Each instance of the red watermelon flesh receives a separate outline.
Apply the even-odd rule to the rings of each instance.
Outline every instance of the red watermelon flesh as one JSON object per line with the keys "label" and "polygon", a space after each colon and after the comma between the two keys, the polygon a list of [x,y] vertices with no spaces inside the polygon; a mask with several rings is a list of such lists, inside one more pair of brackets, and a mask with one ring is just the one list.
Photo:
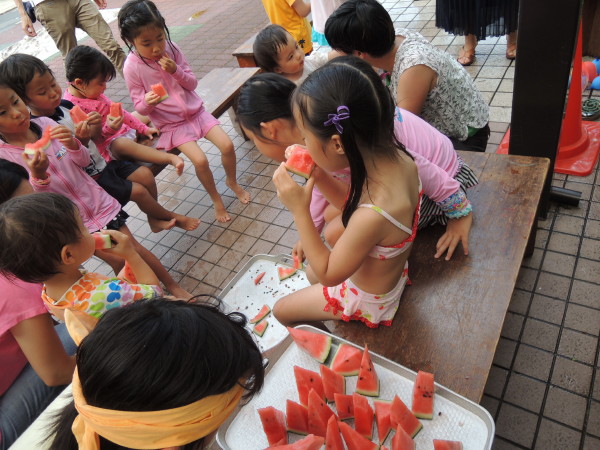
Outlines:
{"label": "red watermelon flesh", "polygon": [[319,395],[315,390],[316,389],[311,389],[309,393],[309,410],[312,400],[313,405],[317,410],[321,417],[324,423],[326,424],[331,416],[337,417],[327,404],[325,400],[321,397]]}
{"label": "red watermelon flesh", "polygon": [[358,379],[356,387],[356,392],[367,396],[378,397],[380,392],[379,380],[368,351],[368,346],[365,346],[364,352],[362,357]]}
{"label": "red watermelon flesh", "polygon": [[38,151],[45,151],[50,145],[51,137],[51,133],[52,127],[48,125],[44,130],[40,139],[33,143],[29,143],[25,145],[24,149],[24,153],[28,155],[34,155]]}
{"label": "red watermelon flesh", "polygon": [[81,109],[79,105],[75,105],[69,112],[72,120],[75,125],[76,125],[88,119],[88,114],[87,114]]}
{"label": "red watermelon flesh", "polygon": [[324,334],[288,327],[287,328],[288,332],[290,333],[296,344],[304,351],[321,363],[325,361],[329,355],[332,343],[332,338]]}
{"label": "red watermelon flesh", "polygon": [[298,270],[298,269],[291,267],[278,267],[278,276],[280,281],[282,281],[290,277],[295,274]]}
{"label": "red watermelon flesh", "polygon": [[433,419],[434,386],[434,375],[430,373],[422,371],[419,371],[414,384],[413,391],[412,411],[416,417],[423,419]]}
{"label": "red watermelon flesh", "polygon": [[293,267],[299,270],[302,270],[304,267],[303,263],[300,259],[297,254],[294,254],[293,257]]}
{"label": "red watermelon flesh", "polygon": [[271,312],[271,308],[267,305],[263,305],[263,306],[256,316],[251,319],[250,319],[249,323],[252,324],[260,322],[262,320]]}
{"label": "red watermelon flesh", "polygon": [[328,421],[327,426],[325,445],[325,450],[344,450],[344,447],[340,433],[339,427],[335,416],[331,416]]}
{"label": "red watermelon flesh", "polygon": [[341,394],[345,394],[345,379],[343,376],[336,373],[326,366],[321,364],[320,371],[324,389],[326,400],[329,402],[334,402],[335,398],[334,396],[336,393]]}
{"label": "red watermelon flesh", "polygon": [[415,442],[407,432],[400,426],[396,427],[396,432],[392,440],[391,445],[392,450],[415,450]]}
{"label": "red watermelon flesh", "polygon": [[112,102],[110,107],[109,116],[113,118],[119,118],[123,116],[122,103],[118,102]]}
{"label": "red watermelon flesh", "polygon": [[265,320],[263,320],[259,323],[255,324],[252,330],[255,334],[261,337],[263,336],[268,326],[269,321]]}
{"label": "red watermelon flesh", "polygon": [[309,178],[315,166],[315,163],[310,155],[309,151],[305,148],[299,145],[293,145],[290,156],[286,159],[285,165],[286,169],[291,172],[307,179]]}
{"label": "red watermelon flesh", "polygon": [[331,363],[330,368],[337,373],[344,376],[350,376],[357,375],[360,369],[363,353],[360,349],[346,344],[341,344],[338,348]]}
{"label": "red watermelon flesh", "polygon": [[287,443],[287,433],[285,417],[284,413],[271,406],[259,409],[258,412],[267,438],[270,445],[274,445],[283,440],[286,445]]}
{"label": "red watermelon flesh", "polygon": [[380,449],[378,450],[389,450],[388,447],[381,445]]}
{"label": "red watermelon flesh", "polygon": [[138,284],[134,273],[131,267],[127,261],[126,261],[123,268],[119,273],[117,276],[118,278],[123,279],[132,284]]}
{"label": "red watermelon flesh", "polygon": [[345,442],[348,450],[377,450],[378,446],[374,443],[361,435],[344,422],[338,422],[339,427]]}
{"label": "red watermelon flesh", "polygon": [[376,400],[374,401],[376,421],[377,425],[379,442],[380,444],[384,442],[392,428],[390,420],[391,406],[391,401]]}
{"label": "red watermelon flesh", "polygon": [[283,445],[274,447],[276,446],[269,447],[269,449],[286,450],[320,450],[326,440],[322,437],[311,434],[304,438],[292,444]]}
{"label": "red watermelon flesh", "polygon": [[291,400],[286,400],[286,407],[287,430],[294,433],[299,434],[308,434],[308,411],[306,407],[295,402]]}
{"label": "red watermelon flesh", "polygon": [[340,420],[348,419],[354,417],[354,406],[353,399],[352,395],[342,395],[335,392],[334,396],[336,408],[337,413]]}
{"label": "red watermelon flesh", "polygon": [[392,402],[390,416],[390,420],[391,424],[394,429],[399,425],[413,438],[423,426],[420,422],[408,408],[399,398],[398,396],[395,396]]}
{"label": "red watermelon flesh", "polygon": [[261,272],[255,277],[254,282],[255,285],[258,285],[264,276],[265,276],[266,272]]}
{"label": "red watermelon flesh", "polygon": [[294,366],[294,372],[299,396],[299,400],[302,405],[308,406],[309,391],[313,388],[322,400],[325,398],[323,385],[320,376],[315,372],[302,368],[298,366]]}
{"label": "red watermelon flesh", "polygon": [[111,235],[100,233],[102,232],[96,232],[91,234],[94,239],[95,247],[95,249],[101,249],[99,250],[112,248],[112,242],[110,236]]}
{"label": "red watermelon flesh", "polygon": [[[328,408],[322,398],[321,399],[314,389],[311,389],[309,394],[308,403],[308,425],[309,433],[321,436],[326,437],[326,432],[329,415],[323,410],[323,406]],[[331,412],[332,416],[333,412]]]}
{"label": "red watermelon flesh", "polygon": [[463,448],[462,442],[458,441],[454,441],[442,440],[435,439],[433,440],[434,450],[462,450]]}
{"label": "red watermelon flesh", "polygon": [[353,394],[354,410],[354,416],[355,430],[364,437],[370,440],[373,438],[373,424],[374,412],[366,397],[356,393]]}
{"label": "red watermelon flesh", "polygon": [[160,97],[159,102],[166,100],[169,96],[166,90],[161,83],[156,83],[158,84],[151,85],[151,89],[154,93]]}

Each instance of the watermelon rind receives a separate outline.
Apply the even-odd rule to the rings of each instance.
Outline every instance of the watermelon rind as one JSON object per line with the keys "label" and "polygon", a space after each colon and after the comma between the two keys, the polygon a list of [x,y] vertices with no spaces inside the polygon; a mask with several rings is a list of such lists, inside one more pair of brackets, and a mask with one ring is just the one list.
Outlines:
{"label": "watermelon rind", "polygon": [[[362,359],[363,352],[358,348],[345,344],[340,344],[331,362],[330,367],[334,372],[344,376],[351,376],[358,375],[360,370],[360,366]],[[349,365],[348,370],[342,370],[339,366],[342,364],[346,364],[343,360],[348,361],[347,365]]]}
{"label": "watermelon rind", "polygon": [[396,395],[392,401],[392,406],[390,412],[390,419],[392,427],[395,428],[400,424],[406,432],[413,438],[423,427],[422,423],[416,418],[412,412],[397,395]]}
{"label": "watermelon rind", "polygon": [[253,280],[255,285],[258,285],[264,276],[265,276],[266,272],[261,272]]}
{"label": "watermelon rind", "polygon": [[429,420],[433,419],[434,385],[434,375],[430,373],[422,371],[419,371],[415,380],[413,388],[413,396],[412,411],[416,417]]}
{"label": "watermelon rind", "polygon": [[[286,169],[291,172],[306,179],[310,178],[311,173],[314,170],[315,164],[310,155],[309,151],[305,148],[296,144],[293,148],[292,152],[285,163]],[[308,167],[304,171],[295,166],[297,164],[303,164],[308,163]]]}
{"label": "watermelon rind", "polygon": [[[286,412],[287,430],[293,433],[303,435],[308,435],[308,411],[305,406],[288,399],[286,402]],[[293,422],[297,416],[301,416],[301,423]]]}
{"label": "watermelon rind", "polygon": [[262,321],[254,325],[253,329],[252,330],[257,336],[262,337],[264,334],[268,326],[269,322],[266,320],[262,320]]}
{"label": "watermelon rind", "polygon": [[110,236],[111,235],[100,233],[102,232],[96,232],[92,234],[95,244],[95,249],[99,249],[99,250],[112,248],[112,242]]}
{"label": "watermelon rind", "polygon": [[362,357],[360,369],[356,388],[356,392],[363,395],[371,397],[378,397],[380,392],[380,383],[368,350],[368,346],[365,346],[364,352]]}
{"label": "watermelon rind", "polygon": [[292,276],[296,273],[297,273],[298,269],[291,267],[278,267],[278,272],[279,280],[282,281]]}
{"label": "watermelon rind", "polygon": [[332,345],[332,337],[327,335],[290,327],[286,327],[296,344],[305,352],[322,364],[326,360],[330,352]]}
{"label": "watermelon rind", "polygon": [[249,320],[249,324],[254,324],[258,323],[271,313],[271,308],[267,305],[263,305],[261,309],[256,316]]}

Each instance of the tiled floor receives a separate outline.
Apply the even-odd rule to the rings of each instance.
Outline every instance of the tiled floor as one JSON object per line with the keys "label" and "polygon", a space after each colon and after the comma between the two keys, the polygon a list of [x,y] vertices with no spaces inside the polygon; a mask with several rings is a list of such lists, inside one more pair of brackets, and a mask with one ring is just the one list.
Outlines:
{"label": "tiled floor", "polygon": [[[497,432],[494,449],[600,449],[600,378],[599,367],[600,301],[600,188],[597,168],[588,178],[554,175],[554,185],[582,191],[582,200],[577,208],[552,204],[547,219],[540,221],[534,254],[524,262],[498,347],[482,403],[496,420]],[[218,186],[233,220],[226,224],[215,223],[210,201],[189,164],[181,178],[168,168],[157,177],[161,204],[178,212],[202,218],[202,225],[192,233],[175,230],[153,235],[135,204],[126,208],[132,217],[128,225],[139,240],[156,254],[182,286],[195,294],[219,292],[252,255],[259,253],[289,253],[297,237],[291,216],[277,200],[270,178],[275,166],[235,133],[227,116],[222,118],[224,130],[233,138],[236,147],[240,183],[247,186],[253,197],[250,205],[241,205],[226,188],[218,150],[204,141],[201,146],[209,156]],[[260,0],[206,0],[201,3],[158,0],[158,5],[171,28],[174,39],[181,47],[199,78],[214,67],[236,66],[230,52],[267,22]],[[515,63],[505,59],[505,38],[489,38],[478,45],[476,62],[467,69],[491,106],[491,136],[487,151],[494,151],[507,128],[510,118]],[[398,26],[419,31],[437,45],[455,55],[463,39],[449,35],[434,27],[435,0],[400,1],[386,0],[384,4]],[[112,81],[107,95],[131,108],[124,82],[119,79]],[[65,80],[60,58],[54,57],[50,63],[60,82]],[[95,259],[87,265],[89,269],[108,273],[108,267]],[[5,34],[0,41],[20,38],[17,27],[14,34]],[[123,0],[111,2],[110,7],[119,7]],[[199,11],[206,11],[195,19],[192,14]]]}

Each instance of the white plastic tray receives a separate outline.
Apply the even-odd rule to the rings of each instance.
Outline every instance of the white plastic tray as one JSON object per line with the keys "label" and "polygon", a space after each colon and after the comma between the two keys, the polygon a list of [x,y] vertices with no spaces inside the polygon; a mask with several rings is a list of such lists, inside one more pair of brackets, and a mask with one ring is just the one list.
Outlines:
{"label": "white plastic tray", "polygon": [[[264,449],[269,446],[256,409],[271,406],[285,412],[287,398],[299,402],[293,370],[295,364],[319,373],[319,363],[298,348],[289,335],[271,354],[263,390],[246,405],[237,410],[222,426],[217,435],[217,441],[223,450],[245,450]],[[462,441],[464,450],[479,450],[491,448],[495,430],[494,423],[490,415],[484,408],[436,383],[433,420],[421,420],[423,428],[415,438],[416,447],[420,450],[433,449],[433,438]],[[416,373],[379,355],[370,353],[380,380],[381,388],[380,399],[391,400],[396,393],[410,408],[412,400],[412,391]],[[326,364],[330,361],[340,343],[356,346],[342,339],[333,336],[333,346]],[[354,393],[357,377],[346,377],[346,394]],[[290,443],[298,440],[303,437],[288,432]],[[313,327],[302,325],[301,328],[319,333],[327,334]],[[393,434],[391,432],[384,444],[390,447]],[[374,436],[377,436],[375,424]]]}
{"label": "white plastic tray", "polygon": [[[274,256],[261,254],[253,257],[246,264],[223,290],[220,295],[225,305],[225,310],[229,312],[236,311],[243,313],[250,319],[256,315],[265,304],[272,308],[277,301],[284,296],[309,285],[304,271],[300,270],[291,277],[279,282],[277,267],[282,266],[290,267],[294,263],[287,255]],[[283,341],[288,334],[287,330],[270,314],[267,318],[269,325],[262,337],[253,334],[256,339],[261,350],[264,353]],[[266,272],[260,283],[256,286],[253,281],[260,272]],[[247,327],[252,330],[253,324]]]}

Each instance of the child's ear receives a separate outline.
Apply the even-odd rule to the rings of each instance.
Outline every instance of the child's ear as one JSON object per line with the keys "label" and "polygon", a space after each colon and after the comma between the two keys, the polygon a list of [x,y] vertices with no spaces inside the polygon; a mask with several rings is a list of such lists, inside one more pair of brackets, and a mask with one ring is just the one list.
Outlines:
{"label": "child's ear", "polygon": [[276,66],[273,70],[273,72],[278,74],[282,74],[284,73],[280,67],[278,66]]}
{"label": "child's ear", "polygon": [[69,265],[74,263],[75,261],[74,253],[73,252],[69,245],[65,245],[61,250],[61,263],[64,265]]}
{"label": "child's ear", "polygon": [[334,134],[336,135],[332,135],[330,143],[333,145],[334,151],[336,154],[341,155],[345,155],[345,151],[342,143],[340,135]]}
{"label": "child's ear", "polygon": [[276,125],[274,119],[273,121],[265,122],[261,122],[260,124],[262,135],[266,138],[270,140],[276,140],[278,129]]}
{"label": "child's ear", "polygon": [[83,88],[85,86],[85,82],[80,78],[76,78],[71,84],[72,84],[79,88]]}

